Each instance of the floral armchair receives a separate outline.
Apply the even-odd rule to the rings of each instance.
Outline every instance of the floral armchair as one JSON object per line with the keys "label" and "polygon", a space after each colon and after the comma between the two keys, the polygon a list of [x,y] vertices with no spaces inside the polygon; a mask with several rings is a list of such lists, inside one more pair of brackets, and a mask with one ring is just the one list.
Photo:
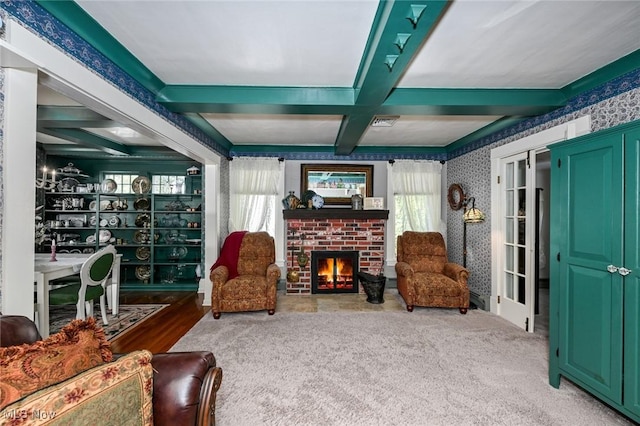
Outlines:
{"label": "floral armchair", "polygon": [[233,312],[267,310],[269,315],[275,314],[277,295],[277,284],[281,274],[280,269],[275,263],[275,241],[267,232],[248,232],[242,237],[237,262],[237,277],[230,277],[230,268],[221,264],[211,271],[210,276],[213,285],[212,292],[212,311],[214,319],[219,319],[222,312]]}
{"label": "floral armchair", "polygon": [[460,265],[448,261],[443,235],[437,232],[418,232],[406,231],[397,238],[397,262],[395,266],[397,277],[397,285],[398,291],[406,303],[408,312],[412,312],[415,306],[454,308],[458,308],[461,314],[466,314],[469,306],[468,271]]}

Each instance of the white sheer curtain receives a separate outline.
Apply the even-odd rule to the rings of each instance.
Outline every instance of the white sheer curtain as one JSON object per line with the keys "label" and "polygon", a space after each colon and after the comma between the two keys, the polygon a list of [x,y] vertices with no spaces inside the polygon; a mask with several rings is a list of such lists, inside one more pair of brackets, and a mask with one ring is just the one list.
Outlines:
{"label": "white sheer curtain", "polygon": [[436,161],[396,160],[392,166],[392,177],[391,181],[394,195],[395,219],[395,232],[396,236],[407,230],[420,232],[429,231],[442,232],[441,209],[441,181],[442,165]]}
{"label": "white sheer curtain", "polygon": [[275,158],[236,157],[230,162],[230,207],[229,232],[245,230],[253,232],[260,231],[265,231],[275,235],[275,224],[276,204],[279,193],[280,180],[282,176],[282,163]]}

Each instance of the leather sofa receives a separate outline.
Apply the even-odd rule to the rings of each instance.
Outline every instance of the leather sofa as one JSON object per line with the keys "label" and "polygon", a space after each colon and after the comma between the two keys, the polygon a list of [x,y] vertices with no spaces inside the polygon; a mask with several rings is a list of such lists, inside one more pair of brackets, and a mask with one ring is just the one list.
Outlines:
{"label": "leather sofa", "polygon": [[[206,351],[153,354],[151,361],[153,368],[153,417],[155,426],[194,425],[215,425],[215,411],[216,395],[222,381],[222,370],[217,366],[213,353]],[[39,341],[41,337],[35,325],[31,320],[24,316],[0,315],[0,346],[5,347],[29,344]]]}

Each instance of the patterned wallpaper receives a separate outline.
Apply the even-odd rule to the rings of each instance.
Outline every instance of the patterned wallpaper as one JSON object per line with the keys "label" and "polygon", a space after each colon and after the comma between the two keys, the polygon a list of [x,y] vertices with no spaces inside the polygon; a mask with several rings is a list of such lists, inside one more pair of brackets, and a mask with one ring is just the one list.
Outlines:
{"label": "patterned wallpaper", "polygon": [[[492,149],[585,115],[591,115],[593,132],[640,119],[640,78],[637,71],[631,74],[635,76],[634,85],[627,91],[612,97],[608,97],[610,84],[605,85],[592,93],[592,100],[596,101],[591,105],[583,107],[580,103],[583,98],[571,100],[570,105],[574,107],[573,111],[561,117],[554,118],[521,132],[505,138],[450,160],[447,164],[447,186],[459,182],[469,195],[476,198],[476,206],[487,215],[484,223],[467,225],[467,266],[470,271],[469,286],[471,290],[482,295],[491,295],[491,201],[491,167],[490,154]],[[448,254],[452,261],[462,263],[463,230],[462,213],[449,210],[447,217]],[[531,121],[544,121],[544,116],[533,118]]]}
{"label": "patterned wallpaper", "polygon": [[[4,172],[3,168],[4,160],[4,116],[5,118],[4,109],[4,93],[5,73],[3,68],[0,68],[0,230],[4,229],[3,219],[4,205]],[[3,278],[2,259],[2,253],[3,233],[0,231],[0,278]],[[2,289],[4,280],[0,280],[0,309],[2,306]]]}
{"label": "patterned wallpaper", "polygon": [[226,237],[229,233],[229,215],[230,195],[229,191],[230,185],[229,178],[230,180],[230,162],[226,159],[221,159],[220,166],[220,210],[219,214],[220,224],[220,232],[219,237],[222,241],[219,241],[219,247],[221,247]]}

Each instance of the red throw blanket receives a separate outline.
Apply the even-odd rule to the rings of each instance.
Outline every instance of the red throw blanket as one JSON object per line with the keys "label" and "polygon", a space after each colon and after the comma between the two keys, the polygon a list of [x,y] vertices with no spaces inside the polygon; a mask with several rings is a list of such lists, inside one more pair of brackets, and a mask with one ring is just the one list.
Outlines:
{"label": "red throw blanket", "polygon": [[237,266],[240,248],[244,235],[248,231],[236,231],[227,236],[222,246],[220,256],[211,268],[212,272],[217,266],[223,265],[227,267],[229,271],[229,280],[238,276]]}

